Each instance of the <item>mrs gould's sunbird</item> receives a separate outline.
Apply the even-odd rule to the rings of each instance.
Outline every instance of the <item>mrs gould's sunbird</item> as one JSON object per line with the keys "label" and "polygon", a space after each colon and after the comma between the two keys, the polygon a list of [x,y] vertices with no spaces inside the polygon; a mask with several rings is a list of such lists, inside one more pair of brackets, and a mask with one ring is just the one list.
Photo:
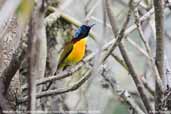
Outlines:
{"label": "mrs gould's sunbird", "polygon": [[71,41],[66,43],[64,46],[63,50],[61,54],[58,62],[58,67],[56,68],[60,69],[64,69],[66,66],[70,65],[75,64],[82,60],[85,54],[86,48],[86,44],[87,42],[86,38],[88,35],[90,31],[90,29],[96,24],[91,24],[93,25],[81,25],[78,30],[77,29],[74,35],[74,36]]}

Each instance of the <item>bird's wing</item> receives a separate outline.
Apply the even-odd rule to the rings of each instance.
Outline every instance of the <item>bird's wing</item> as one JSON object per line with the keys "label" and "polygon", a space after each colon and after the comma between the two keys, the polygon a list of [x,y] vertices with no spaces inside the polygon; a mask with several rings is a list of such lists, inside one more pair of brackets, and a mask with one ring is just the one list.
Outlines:
{"label": "bird's wing", "polygon": [[59,69],[63,63],[66,57],[69,55],[73,48],[73,43],[71,42],[72,43],[67,43],[64,47],[61,55],[60,56],[58,64],[58,67],[57,68]]}

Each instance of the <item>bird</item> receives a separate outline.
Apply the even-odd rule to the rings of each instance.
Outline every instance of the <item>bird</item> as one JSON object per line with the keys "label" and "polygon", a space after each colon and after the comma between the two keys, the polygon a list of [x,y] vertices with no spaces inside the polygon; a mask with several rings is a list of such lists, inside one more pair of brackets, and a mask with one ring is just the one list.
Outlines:
{"label": "bird", "polygon": [[90,30],[95,24],[90,25],[86,25],[84,24],[80,26],[76,31],[72,39],[71,40],[71,41],[65,43],[62,51],[59,58],[57,69],[61,69],[63,70],[68,66],[73,65],[81,61],[83,58],[85,54],[87,41],[87,38],[86,38],[89,34]]}

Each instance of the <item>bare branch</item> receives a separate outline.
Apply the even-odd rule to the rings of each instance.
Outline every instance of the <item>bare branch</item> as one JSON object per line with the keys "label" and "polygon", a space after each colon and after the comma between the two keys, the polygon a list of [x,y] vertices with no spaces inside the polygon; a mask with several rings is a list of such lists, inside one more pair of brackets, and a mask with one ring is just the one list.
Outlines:
{"label": "bare branch", "polygon": [[[164,4],[163,0],[153,0],[155,12],[155,21],[156,37],[156,58],[155,62],[158,70],[159,72],[160,78],[161,76],[162,82],[164,79],[164,21],[163,23],[164,16],[163,14]],[[155,104],[155,108],[158,113],[159,114],[160,114],[160,111],[164,109],[162,109],[162,104],[163,92],[158,90],[160,89],[158,88],[160,88],[158,84],[157,83],[157,78],[156,80],[156,84],[155,89],[156,89],[155,93],[156,95]]]}
{"label": "bare branch", "polygon": [[[139,93],[146,109],[148,113],[151,113],[152,109],[151,104],[150,106],[150,101],[148,99],[147,95],[145,94],[145,90],[143,85],[136,72],[135,73],[135,69],[134,69],[132,64],[128,56],[124,46],[122,43],[123,42],[120,42],[119,47],[121,53],[123,58],[124,58],[125,62],[128,67],[129,72],[131,75],[135,83]],[[111,0],[106,0],[107,3],[106,3],[108,10],[108,12],[110,11],[111,13],[108,13],[108,17],[109,15],[111,26],[112,24],[112,29],[115,36],[116,36],[117,32],[117,26],[116,28],[114,17],[112,11],[109,10],[111,10],[112,5],[110,4],[112,4]]]}
{"label": "bare branch", "polygon": [[69,68],[61,72],[57,73],[57,75],[46,77],[42,79],[40,79],[36,81],[37,85],[40,85],[50,81],[59,80],[72,76],[73,73],[77,71],[83,66],[84,62],[80,62],[79,64],[72,68]]}
{"label": "bare branch", "polygon": [[28,110],[32,113],[31,111],[35,111],[36,109],[36,80],[44,77],[44,75],[46,63],[47,50],[46,35],[44,21],[44,11],[45,11],[43,7],[44,7],[43,0],[39,2],[41,4],[37,4],[37,5],[34,10],[32,14],[32,15],[29,28],[29,42],[28,47],[29,53],[28,57],[29,71],[28,75],[29,93],[29,101]]}
{"label": "bare branch", "polygon": [[135,83],[139,93],[146,109],[148,113],[151,113],[152,109],[151,104],[150,106],[150,101],[148,99],[147,94],[145,94],[145,90],[143,85],[140,79],[139,78],[139,77],[135,71],[135,69],[134,69],[132,64],[127,54],[126,50],[123,45],[122,42],[119,46],[121,53],[124,59],[126,64],[127,64],[129,72],[131,75]]}
{"label": "bare branch", "polygon": [[156,64],[161,78],[163,79],[164,77],[164,27],[163,18],[164,20],[163,11],[164,6],[163,0],[154,0],[153,4],[154,2],[155,14],[155,18],[156,34]]}

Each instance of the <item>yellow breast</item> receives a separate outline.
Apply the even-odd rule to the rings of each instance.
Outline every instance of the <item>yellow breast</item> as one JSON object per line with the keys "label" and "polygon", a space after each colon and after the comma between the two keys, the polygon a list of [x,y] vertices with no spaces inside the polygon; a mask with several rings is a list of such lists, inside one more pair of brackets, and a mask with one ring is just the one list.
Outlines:
{"label": "yellow breast", "polygon": [[66,62],[72,63],[76,63],[82,60],[85,54],[86,46],[87,41],[86,38],[84,38],[80,40],[75,43],[71,52],[66,59]]}

